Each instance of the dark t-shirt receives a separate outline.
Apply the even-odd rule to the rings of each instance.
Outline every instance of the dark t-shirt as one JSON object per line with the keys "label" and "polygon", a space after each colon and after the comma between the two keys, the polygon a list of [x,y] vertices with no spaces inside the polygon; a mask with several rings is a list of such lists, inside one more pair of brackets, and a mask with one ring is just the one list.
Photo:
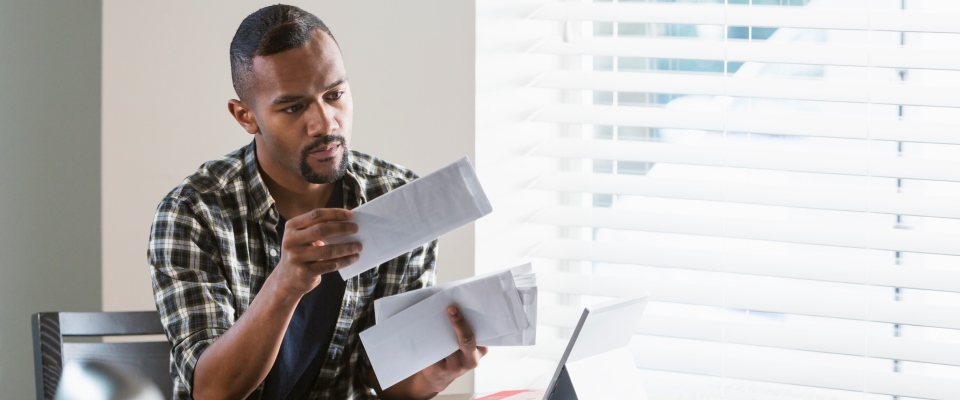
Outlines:
{"label": "dark t-shirt", "polygon": [[[284,336],[276,361],[264,382],[263,399],[304,399],[310,392],[318,376],[339,316],[346,285],[338,271],[322,274],[321,282],[316,288],[302,297],[295,310]],[[343,194],[341,181],[337,181],[326,208],[343,208]],[[286,219],[280,216],[277,230],[281,243],[284,233]]]}

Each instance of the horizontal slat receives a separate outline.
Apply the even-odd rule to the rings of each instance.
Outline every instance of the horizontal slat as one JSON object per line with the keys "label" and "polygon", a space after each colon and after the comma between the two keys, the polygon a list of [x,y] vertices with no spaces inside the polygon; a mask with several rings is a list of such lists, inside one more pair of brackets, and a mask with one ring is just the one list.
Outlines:
{"label": "horizontal slat", "polygon": [[[692,351],[684,348],[682,344],[664,343],[643,336],[631,347],[637,367],[644,370],[676,372],[682,374],[712,376],[752,381],[796,385],[811,387],[940,400],[953,400],[960,389],[960,379],[934,378],[891,372],[869,371],[820,365],[803,365],[752,358],[728,356]],[[555,354],[561,354],[566,343],[558,340],[538,342],[536,351],[526,353],[524,361],[529,365],[538,365],[534,360],[542,359],[556,362]],[[757,392],[750,391],[748,398],[757,398]],[[726,393],[735,395],[740,392],[733,388]],[[790,398],[789,393],[775,398]],[[811,398],[820,398],[820,394],[812,394]],[[697,392],[690,392],[692,396],[698,399]]]}
{"label": "horizontal slat", "polygon": [[[567,123],[706,130],[798,136],[883,140],[939,144],[960,144],[960,124],[949,124],[875,118],[871,119],[852,117],[843,118],[817,115],[789,115],[733,110],[690,110],[679,108],[552,105],[546,107],[532,117],[533,121],[556,123]],[[691,113],[695,113],[697,117],[691,119]]]}
{"label": "horizontal slat", "polygon": [[645,291],[650,293],[652,301],[709,306],[788,314],[932,327],[950,329],[960,329],[960,307],[949,307],[888,300],[868,300],[853,293],[812,293],[796,290],[749,287],[717,284],[713,285],[681,283],[655,278],[610,277],[592,276],[569,273],[538,274],[538,286],[542,291],[558,293],[616,297],[628,296]]}
{"label": "horizontal slat", "polygon": [[946,255],[960,255],[960,235],[914,231],[890,228],[869,230],[864,227],[836,226],[827,226],[823,223],[790,221],[759,220],[740,218],[726,218],[713,216],[676,214],[603,208],[589,208],[566,206],[552,206],[543,209],[531,218],[531,222],[558,226],[603,228],[683,234],[818,245]]}
{"label": "horizontal slat", "polygon": [[543,142],[533,151],[533,155],[563,158],[578,158],[625,161],[652,162],[800,172],[929,180],[960,182],[960,161],[932,160],[901,157],[824,154],[816,154],[765,149],[749,149],[729,147],[691,145],[660,142],[630,141],[600,141],[576,139],[551,139]]}
{"label": "horizontal slat", "polygon": [[853,190],[833,189],[827,192],[795,187],[767,185],[758,185],[705,181],[662,179],[636,175],[614,174],[598,174],[563,172],[545,174],[530,187],[535,189],[562,192],[576,192],[629,195],[779,206],[803,208],[945,218],[960,219],[960,199],[906,194],[868,193]]}
{"label": "horizontal slat", "polygon": [[551,71],[546,73],[534,82],[532,86],[544,88],[606,91],[687,94],[822,101],[925,106],[960,107],[960,98],[957,94],[959,88],[931,87],[891,83],[866,84],[837,82],[809,79],[754,78],[731,76],[725,77],[719,74],[669,73],[646,73]]}
{"label": "horizontal slat", "polygon": [[531,256],[562,260],[592,261],[718,272],[845,283],[954,292],[960,293],[960,271],[924,267],[915,265],[905,266],[889,264],[867,263],[862,259],[825,259],[818,257],[786,257],[755,254],[644,246],[635,243],[593,242],[565,239],[554,239],[544,243],[532,252]]}
{"label": "horizontal slat", "polygon": [[563,55],[582,55],[728,61],[821,65],[952,70],[960,70],[960,57],[951,51],[911,48],[890,48],[880,47],[868,48],[853,46],[813,44],[796,42],[728,41],[674,38],[591,38],[564,42],[558,39],[547,39],[530,50],[535,53]]}
{"label": "horizontal slat", "polygon": [[[719,342],[816,352],[891,359],[948,365],[960,366],[960,344],[868,335],[864,331],[843,332],[802,329],[782,325],[701,320],[657,315],[644,315],[636,334]],[[543,307],[538,312],[538,325],[569,328],[575,327],[582,309],[568,306]]]}
{"label": "horizontal slat", "polygon": [[86,360],[96,360],[133,366],[157,364],[165,368],[170,355],[170,344],[164,340],[155,342],[94,343],[78,342],[69,342],[63,343],[63,354],[64,362]]}
{"label": "horizontal slat", "polygon": [[164,334],[164,330],[157,311],[139,311],[135,312],[59,312],[61,334],[65,336],[95,336]]}
{"label": "horizontal slat", "polygon": [[634,349],[634,357],[639,368],[666,371],[712,375],[721,375],[728,378],[797,385],[916,398],[943,400],[954,400],[960,391],[960,379],[936,378],[899,373],[840,368],[820,365],[813,366],[763,360],[686,352],[681,349],[658,346],[642,346]]}
{"label": "horizontal slat", "polygon": [[678,24],[748,26],[851,30],[868,30],[949,33],[960,33],[960,26],[956,22],[960,17],[956,14],[937,14],[911,11],[834,9],[823,7],[792,7],[707,4],[671,3],[583,3],[561,2],[548,3],[530,18],[543,20]]}

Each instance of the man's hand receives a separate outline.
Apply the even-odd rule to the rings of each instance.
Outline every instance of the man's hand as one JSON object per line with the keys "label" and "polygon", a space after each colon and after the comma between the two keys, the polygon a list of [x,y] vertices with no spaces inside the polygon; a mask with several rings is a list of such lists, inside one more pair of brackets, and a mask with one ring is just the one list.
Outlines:
{"label": "man's hand", "polygon": [[487,347],[477,346],[474,334],[467,321],[455,306],[449,306],[447,310],[448,316],[458,336],[459,349],[444,359],[428,367],[419,373],[430,386],[438,392],[443,390],[454,380],[469,371],[474,369],[479,365],[479,361],[488,351]]}
{"label": "man's hand", "polygon": [[472,329],[457,307],[451,305],[447,309],[448,316],[458,336],[459,349],[450,355],[384,391],[384,398],[395,399],[426,399],[434,397],[456,379],[479,365],[479,361],[488,351],[487,347],[477,345]]}
{"label": "man's hand", "polygon": [[260,292],[237,322],[205,350],[198,359],[193,380],[193,398],[200,399],[245,398],[264,380],[274,363],[291,317],[301,297],[319,284],[323,273],[334,271],[349,265],[358,259],[361,245],[357,243],[327,245],[323,242],[329,238],[357,233],[357,224],[349,222],[353,215],[351,211],[340,209],[316,209],[288,221],[285,227],[281,258],[274,272],[268,276]]}
{"label": "man's hand", "polygon": [[334,237],[350,235],[358,231],[357,225],[349,221],[354,216],[351,211],[343,209],[315,209],[309,212],[291,219],[286,224],[282,245],[281,258],[276,268],[279,289],[293,296],[300,297],[319,285],[322,274],[338,270],[357,261],[362,247],[361,243],[325,244],[324,240]]}

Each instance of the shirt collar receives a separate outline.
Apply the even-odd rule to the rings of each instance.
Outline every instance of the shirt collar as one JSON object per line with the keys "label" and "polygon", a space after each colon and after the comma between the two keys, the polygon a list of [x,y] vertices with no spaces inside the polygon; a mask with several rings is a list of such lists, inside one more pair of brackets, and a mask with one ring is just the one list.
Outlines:
{"label": "shirt collar", "polygon": [[363,188],[367,187],[367,183],[363,177],[363,175],[356,172],[357,166],[351,151],[347,151],[345,155],[348,159],[347,167],[343,179],[344,206],[348,209],[353,209],[367,202]]}
{"label": "shirt collar", "polygon": [[[256,143],[253,139],[251,143],[244,147],[244,172],[249,190],[253,216],[258,220],[263,219],[271,210],[275,208],[275,202],[271,195],[260,174],[256,154]],[[275,218],[276,212],[272,218]]]}

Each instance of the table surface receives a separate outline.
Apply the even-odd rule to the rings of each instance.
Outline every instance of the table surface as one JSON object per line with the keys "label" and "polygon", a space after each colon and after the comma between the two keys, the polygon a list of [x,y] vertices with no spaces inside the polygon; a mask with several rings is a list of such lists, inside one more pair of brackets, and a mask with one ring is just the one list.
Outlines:
{"label": "table surface", "polygon": [[[481,396],[476,396],[472,394],[449,394],[447,395],[438,395],[433,399],[440,400],[471,400],[475,399]],[[648,395],[646,398],[649,400],[674,400],[680,398],[689,398],[687,397],[680,397],[668,395],[660,394],[654,395]],[[710,399],[722,400],[722,397],[696,397],[697,399],[701,399],[705,400]],[[492,393],[486,393],[481,395],[488,395]]]}

